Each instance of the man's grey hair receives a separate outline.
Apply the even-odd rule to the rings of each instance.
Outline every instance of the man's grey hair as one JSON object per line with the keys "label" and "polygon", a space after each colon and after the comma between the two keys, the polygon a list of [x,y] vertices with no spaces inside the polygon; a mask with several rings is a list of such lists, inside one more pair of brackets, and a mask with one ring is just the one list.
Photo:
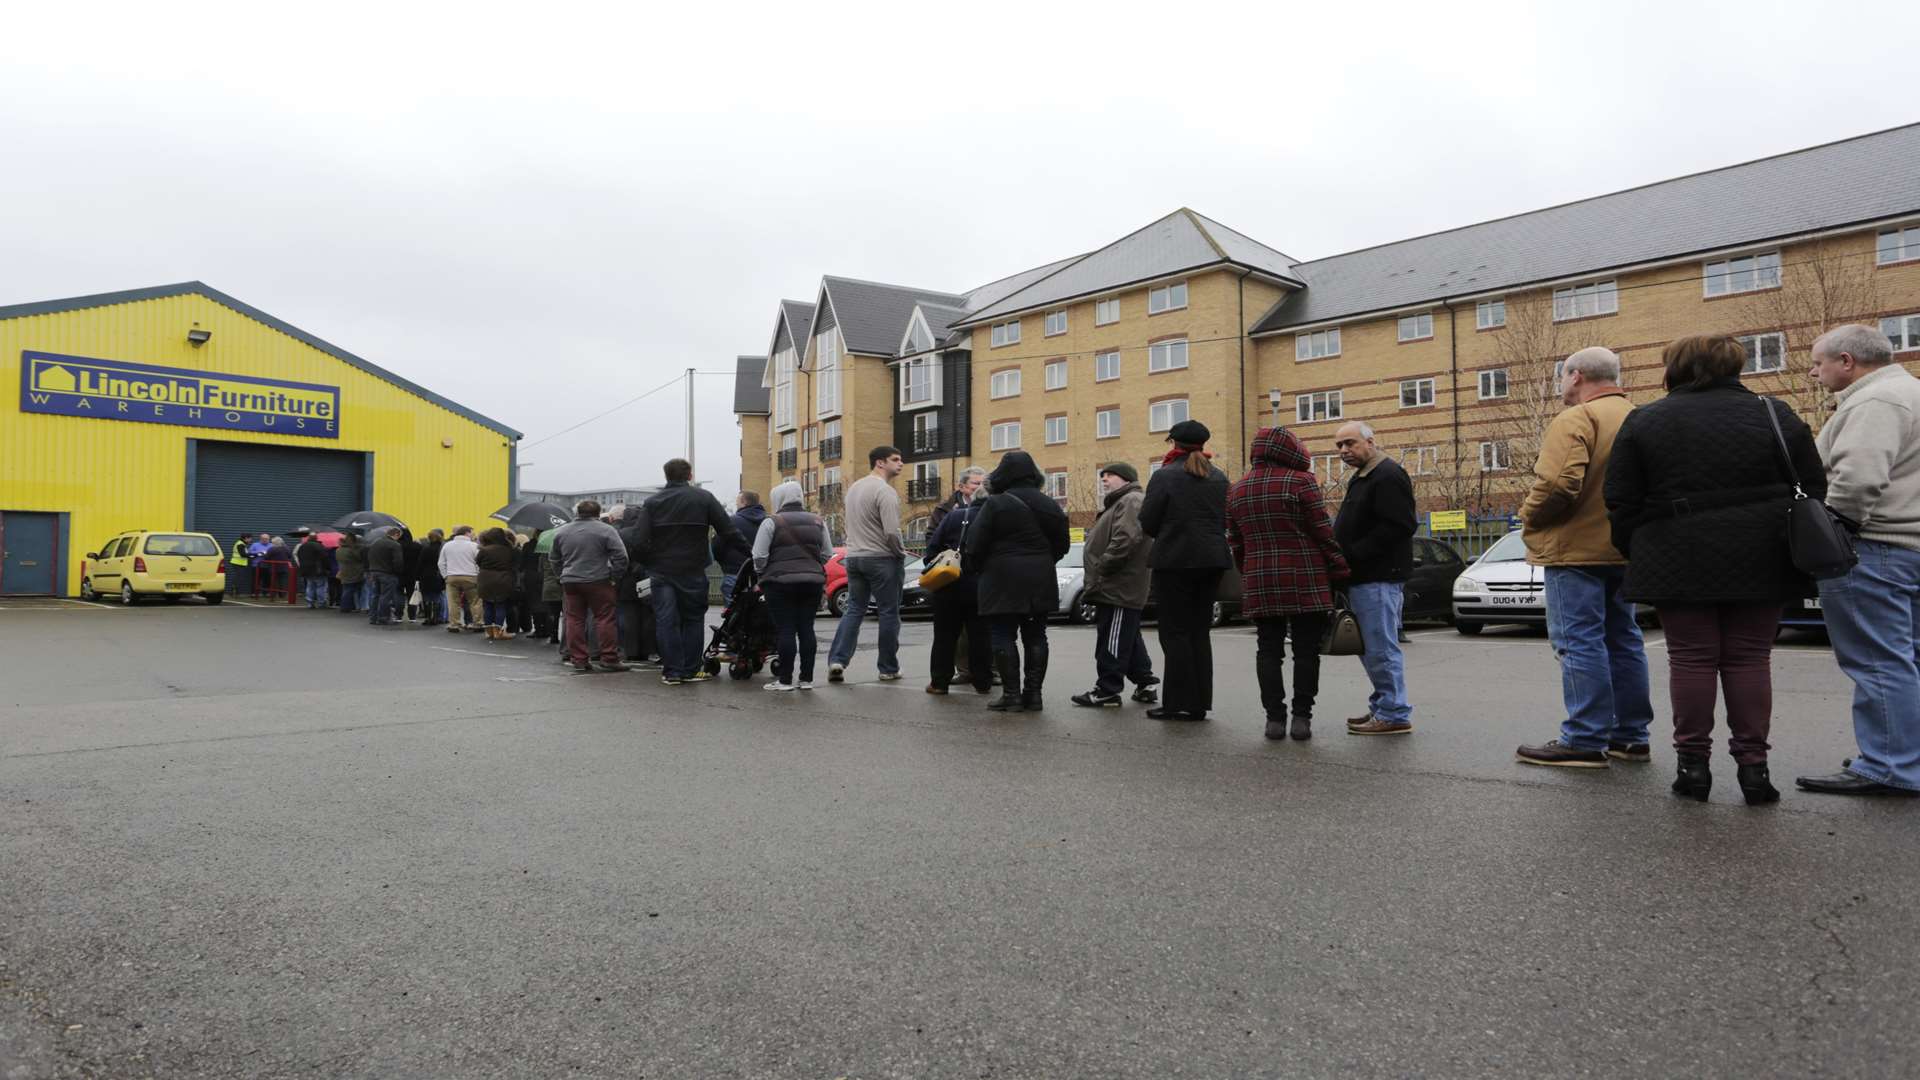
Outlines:
{"label": "man's grey hair", "polygon": [[1564,374],[1577,372],[1587,379],[1597,382],[1618,384],[1621,372],[1621,361],[1618,355],[1611,350],[1599,345],[1578,350],[1566,358],[1562,370]]}
{"label": "man's grey hair", "polygon": [[1375,440],[1375,431],[1367,422],[1357,420],[1348,422],[1358,429],[1361,437],[1368,440]]}
{"label": "man's grey hair", "polygon": [[970,466],[960,472],[960,482],[964,482],[967,477],[974,476],[980,477],[983,481],[987,475],[987,470],[979,466]]}
{"label": "man's grey hair", "polygon": [[1847,324],[1828,331],[1814,342],[1811,352],[1836,358],[1843,353],[1852,357],[1857,363],[1868,366],[1880,366],[1891,362],[1894,348],[1889,337],[1875,328],[1858,324]]}

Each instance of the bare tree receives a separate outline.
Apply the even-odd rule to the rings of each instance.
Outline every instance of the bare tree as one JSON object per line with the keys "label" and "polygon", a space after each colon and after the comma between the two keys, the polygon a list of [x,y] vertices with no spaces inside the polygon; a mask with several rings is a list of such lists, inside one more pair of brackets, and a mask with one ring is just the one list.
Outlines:
{"label": "bare tree", "polygon": [[1454,508],[1478,515],[1513,509],[1530,487],[1546,427],[1562,408],[1559,396],[1559,368],[1566,355],[1590,343],[1581,322],[1557,319],[1551,290],[1509,294],[1504,300],[1504,325],[1490,335],[1496,358],[1494,366],[1464,374],[1457,390],[1466,416],[1461,423],[1457,459],[1443,462],[1435,473],[1416,485]]}
{"label": "bare tree", "polygon": [[1757,392],[1780,397],[1817,431],[1830,410],[1830,394],[1807,375],[1812,343],[1827,330],[1845,323],[1870,319],[1880,307],[1871,253],[1848,251],[1829,239],[1786,254],[1778,271],[1779,287],[1762,287],[1741,301],[1737,312],[1750,357],[1745,380]]}

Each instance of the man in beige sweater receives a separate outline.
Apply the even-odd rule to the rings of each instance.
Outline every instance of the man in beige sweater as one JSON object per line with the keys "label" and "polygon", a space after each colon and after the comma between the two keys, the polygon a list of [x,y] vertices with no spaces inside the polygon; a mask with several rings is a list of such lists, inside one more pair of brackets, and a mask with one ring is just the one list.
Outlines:
{"label": "man in beige sweater", "polygon": [[869,599],[874,603],[879,619],[878,676],[884,681],[899,680],[898,650],[905,550],[900,533],[900,499],[891,482],[904,468],[902,456],[896,448],[882,445],[869,451],[870,474],[850,486],[843,496],[847,604],[829,650],[829,683],[840,683],[856,648]]}
{"label": "man in beige sweater", "polygon": [[1916,664],[1916,628],[1920,626],[1920,382],[1894,360],[1888,336],[1868,326],[1846,325],[1825,333],[1813,346],[1811,376],[1835,395],[1836,406],[1816,440],[1828,477],[1827,505],[1857,527],[1858,564],[1844,576],[1819,582],[1822,605],[1836,661],[1856,685],[1852,710],[1858,753],[1836,774],[1796,778],[1802,790],[1843,795],[1920,796],[1920,664]]}

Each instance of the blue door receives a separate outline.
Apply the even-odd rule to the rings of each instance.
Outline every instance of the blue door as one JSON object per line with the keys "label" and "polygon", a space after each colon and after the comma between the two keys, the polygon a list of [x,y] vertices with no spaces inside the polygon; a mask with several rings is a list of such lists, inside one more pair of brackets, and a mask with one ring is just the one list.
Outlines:
{"label": "blue door", "polygon": [[56,515],[46,513],[0,512],[0,546],[4,546],[4,561],[0,563],[0,595],[49,595],[54,592],[56,549]]}

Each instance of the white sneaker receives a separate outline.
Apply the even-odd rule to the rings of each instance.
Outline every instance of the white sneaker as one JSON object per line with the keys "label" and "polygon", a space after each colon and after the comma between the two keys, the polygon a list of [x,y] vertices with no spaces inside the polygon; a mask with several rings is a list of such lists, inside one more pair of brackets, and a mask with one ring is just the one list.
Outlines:
{"label": "white sneaker", "polygon": [[879,681],[899,681],[903,676],[897,672],[892,673],[880,673],[878,677]]}
{"label": "white sneaker", "polygon": [[802,681],[797,684],[797,690],[810,691],[814,689],[814,684],[810,681]]}
{"label": "white sneaker", "polygon": [[796,684],[789,683],[785,683],[775,680],[764,684],[763,689],[768,691],[783,692],[788,692],[793,691],[799,688]]}

